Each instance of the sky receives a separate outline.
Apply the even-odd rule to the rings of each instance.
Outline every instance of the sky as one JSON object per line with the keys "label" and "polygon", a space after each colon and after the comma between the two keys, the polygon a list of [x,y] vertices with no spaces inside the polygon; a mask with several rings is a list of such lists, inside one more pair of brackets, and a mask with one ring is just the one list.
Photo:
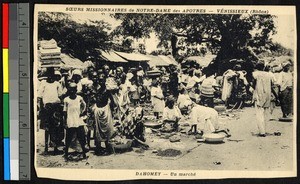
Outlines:
{"label": "sky", "polygon": [[[294,37],[295,36],[294,17],[290,15],[279,15],[275,20],[275,25],[277,29],[277,34],[271,36],[271,37],[274,41],[279,43],[283,45],[283,46],[287,48],[294,49],[295,44],[296,40]],[[80,22],[84,22],[89,20],[103,20],[111,24],[112,28],[113,29],[119,25],[120,25],[121,21],[119,21],[109,16],[109,14],[102,13],[98,14],[88,14],[76,13],[72,13],[72,15],[73,19]],[[154,36],[156,35],[152,34],[150,39],[146,40],[146,51],[149,53],[154,50],[156,50],[156,46],[158,42],[158,39]]]}
{"label": "sky", "polygon": [[275,21],[275,24],[277,28],[277,34],[273,36],[272,35],[273,40],[279,43],[288,48],[293,49],[296,41],[295,37],[294,39],[295,33],[295,28],[294,23],[295,21],[293,16],[287,15],[279,15]]}

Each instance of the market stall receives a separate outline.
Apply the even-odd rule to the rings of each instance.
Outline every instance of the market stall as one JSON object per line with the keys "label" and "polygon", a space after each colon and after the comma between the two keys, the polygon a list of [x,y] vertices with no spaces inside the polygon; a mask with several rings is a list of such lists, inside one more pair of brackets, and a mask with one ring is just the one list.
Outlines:
{"label": "market stall", "polygon": [[181,63],[183,68],[185,67],[194,66],[198,65],[199,66],[202,68],[207,67],[216,57],[216,55],[207,54],[203,56],[192,56],[188,57]]}
{"label": "market stall", "polygon": [[178,64],[172,56],[168,56],[160,55],[156,56],[152,55],[148,55],[146,56],[150,58],[150,61],[149,59],[148,63],[151,68],[154,67],[161,67],[165,66],[164,67],[172,65],[178,65]]}

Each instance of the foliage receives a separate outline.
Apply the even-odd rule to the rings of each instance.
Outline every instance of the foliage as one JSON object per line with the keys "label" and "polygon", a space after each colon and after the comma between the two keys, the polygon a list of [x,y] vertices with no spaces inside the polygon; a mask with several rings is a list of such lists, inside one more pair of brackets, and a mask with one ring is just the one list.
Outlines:
{"label": "foliage", "polygon": [[[248,62],[257,61],[257,54],[258,54],[270,48],[271,42],[270,36],[276,32],[276,28],[274,25],[274,16],[268,15],[238,15],[200,14],[117,14],[113,17],[122,21],[121,25],[112,34],[120,34],[126,36],[132,36],[135,38],[149,37],[151,32],[155,32],[159,38],[160,42],[158,46],[163,47],[167,49],[171,48],[173,56],[178,59],[199,53],[194,45],[204,43],[208,43],[207,46],[208,50],[213,53],[217,53],[217,57],[215,61],[215,67],[219,70],[224,70],[231,66],[224,65],[231,59],[237,58],[242,59]],[[183,56],[179,54],[179,50],[187,50]],[[183,39],[186,44],[180,46],[177,44]]]}
{"label": "foliage", "polygon": [[158,50],[155,50],[150,53],[150,55],[156,55],[154,56],[161,55],[170,55],[171,53],[171,52],[167,50],[163,50],[162,49]]}
{"label": "foliage", "polygon": [[138,52],[142,54],[146,54],[146,49],[145,45],[140,43],[138,46]]}
{"label": "foliage", "polygon": [[273,43],[271,44],[270,44],[268,52],[266,51],[260,53],[259,56],[262,57],[268,57],[285,56],[293,56],[293,51],[292,49],[288,49],[283,46],[279,43]]}
{"label": "foliage", "polygon": [[63,53],[70,54],[79,59],[85,61],[89,56],[94,57],[98,57],[98,53],[95,49],[108,49],[111,45],[108,41],[109,37],[107,31],[111,29],[110,25],[103,21],[89,21],[89,23],[81,23],[74,21],[70,15],[65,13],[53,12],[39,12],[38,17],[38,40],[49,40],[53,38],[57,41],[59,47],[61,47]]}
{"label": "foliage", "polygon": [[130,53],[134,51],[133,46],[132,48],[133,41],[134,43],[133,39],[132,39],[128,37],[126,38],[118,38],[118,42],[115,42],[113,43],[111,48],[116,51],[123,52],[125,52]]}

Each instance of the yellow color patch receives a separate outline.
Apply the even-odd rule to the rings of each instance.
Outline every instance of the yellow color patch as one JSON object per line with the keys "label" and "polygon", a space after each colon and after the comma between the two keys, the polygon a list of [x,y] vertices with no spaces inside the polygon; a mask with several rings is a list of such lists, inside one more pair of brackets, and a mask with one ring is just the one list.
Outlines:
{"label": "yellow color patch", "polygon": [[3,49],[3,91],[4,93],[8,93],[9,91],[9,68],[8,53],[8,49]]}

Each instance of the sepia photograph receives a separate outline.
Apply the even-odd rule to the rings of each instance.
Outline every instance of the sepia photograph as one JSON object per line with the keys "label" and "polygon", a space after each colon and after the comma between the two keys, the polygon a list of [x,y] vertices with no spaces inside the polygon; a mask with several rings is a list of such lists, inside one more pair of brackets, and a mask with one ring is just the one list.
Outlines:
{"label": "sepia photograph", "polygon": [[193,6],[101,5],[42,5],[36,4],[34,15],[34,111],[35,125],[34,130],[35,166],[38,176],[59,179],[107,180],[142,179],[172,179],[289,177],[296,176],[296,122],[296,85],[297,71],[296,45],[297,39],[295,7],[265,6]]}

